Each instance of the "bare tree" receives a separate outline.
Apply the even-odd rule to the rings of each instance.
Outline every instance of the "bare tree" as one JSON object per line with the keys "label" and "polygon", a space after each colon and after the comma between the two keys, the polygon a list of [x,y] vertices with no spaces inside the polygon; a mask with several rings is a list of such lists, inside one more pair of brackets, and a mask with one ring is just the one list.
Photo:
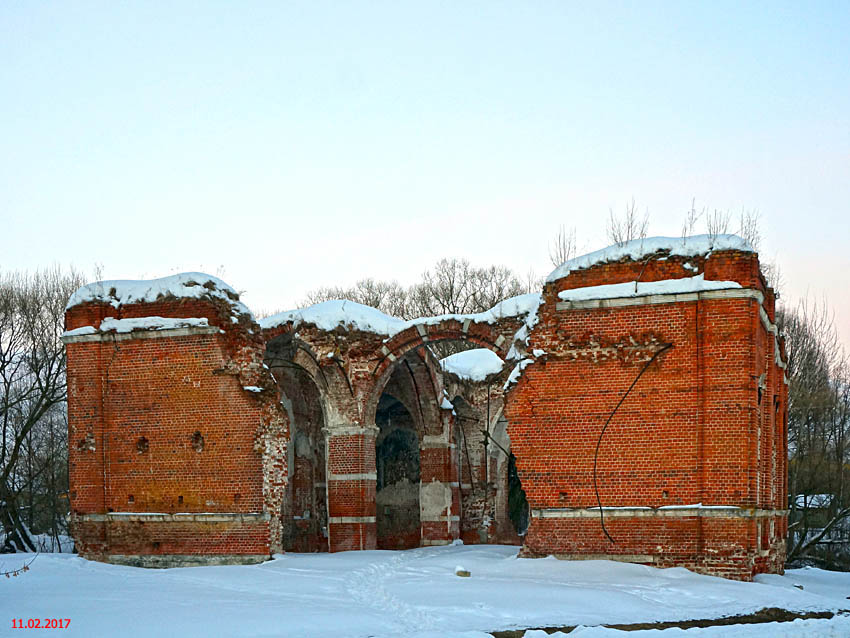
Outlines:
{"label": "bare tree", "polygon": [[691,208],[686,213],[686,218],[683,224],[682,231],[681,233],[683,238],[696,234],[696,227],[698,222],[705,214],[705,207],[702,211],[697,211],[695,205],[695,199],[692,199]]}
{"label": "bare tree", "polygon": [[542,291],[545,281],[545,277],[538,276],[532,268],[529,268],[522,281],[522,293],[534,293]]}
{"label": "bare tree", "polygon": [[[466,314],[487,311],[504,299],[528,292],[540,290],[542,283],[529,270],[528,281],[522,282],[513,271],[503,266],[473,267],[467,259],[441,259],[430,269],[424,272],[420,281],[405,289],[395,281],[390,282],[364,278],[351,288],[331,287],[320,288],[309,293],[304,300],[303,306],[333,299],[346,299],[374,307],[388,314],[405,319],[446,314]],[[441,342],[429,344],[428,348],[437,359],[473,347],[467,342]]]}
{"label": "bare tree", "polygon": [[850,516],[850,489],[846,468],[850,455],[850,359],[842,347],[832,314],[826,302],[814,303],[804,299],[795,309],[778,311],[777,320],[787,338],[789,389],[788,421],[790,518],[788,544],[789,561],[806,557],[835,562],[836,557],[825,555],[821,543],[836,530],[845,530]]}
{"label": "bare tree", "polygon": [[397,281],[383,281],[367,278],[357,282],[354,294],[358,302],[381,310],[387,314],[398,317],[404,317],[406,313],[406,299],[407,295],[405,290]]}
{"label": "bare tree", "polygon": [[441,259],[434,267],[423,274],[421,283],[413,285],[410,289],[409,294],[412,313],[416,316],[434,316],[444,314],[461,314],[477,311],[477,293],[474,269],[467,259]]}
{"label": "bare tree", "polygon": [[705,214],[706,233],[711,237],[715,238],[719,235],[728,234],[731,221],[731,213],[716,209]]}
{"label": "bare tree", "polygon": [[576,256],[576,231],[574,226],[568,229],[563,225],[561,225],[554,241],[551,243],[549,248],[550,260],[553,266],[557,267]]}
{"label": "bare tree", "polygon": [[504,299],[524,293],[524,287],[514,272],[504,266],[492,266],[485,268],[474,268],[467,259],[442,259],[431,269],[423,273],[421,282],[412,286],[408,292],[408,318],[446,314],[463,314],[481,312],[489,309]]}
{"label": "bare tree", "polygon": [[[75,271],[63,272],[58,266],[31,274],[13,273],[0,274],[0,526],[5,550],[35,549],[27,524],[36,524],[36,506],[41,497],[36,494],[45,486],[58,490],[68,481],[56,475],[64,475],[66,459],[61,453],[67,434],[60,429],[64,421],[66,395],[65,350],[59,338],[62,333],[65,303],[73,291],[83,283],[83,277]],[[52,517],[53,533],[58,534],[56,518]],[[47,498],[55,507],[57,494]]]}
{"label": "bare tree", "polygon": [[308,293],[300,305],[305,306],[336,299],[345,299],[376,308],[389,315],[403,318],[406,314],[407,291],[397,282],[376,280],[372,278],[367,278],[358,281],[353,287],[343,288],[338,286],[330,287],[322,287]]}
{"label": "bare tree", "polygon": [[756,210],[742,210],[739,219],[739,228],[737,234],[749,242],[757,252],[759,250],[761,242],[761,234],[760,230],[761,224],[761,214]]}
{"label": "bare tree", "polygon": [[467,259],[441,259],[435,266],[423,273],[421,281],[405,289],[398,282],[377,280],[371,278],[360,280],[352,288],[325,287],[314,290],[307,294],[302,304],[309,305],[333,299],[346,299],[376,308],[390,315],[406,319],[445,314],[465,314],[487,310],[506,298],[524,293],[530,284],[524,285],[512,270],[503,266],[473,267]]}
{"label": "bare tree", "polygon": [[492,308],[505,299],[525,293],[523,285],[513,271],[503,266],[491,266],[487,268],[477,268],[472,270],[471,274],[473,286],[476,290],[474,297],[475,301],[474,312],[480,312]]}
{"label": "bare tree", "polygon": [[647,236],[649,217],[648,210],[642,216],[638,213],[634,198],[626,206],[623,214],[619,216],[614,213],[613,209],[609,209],[609,216],[606,229],[606,233],[608,238],[611,243],[621,246],[627,242],[636,239],[642,239]]}
{"label": "bare tree", "polygon": [[[709,212],[705,207],[699,211],[695,208],[695,200],[692,200],[691,208],[687,211],[685,221],[682,228],[682,237],[694,234],[699,220],[704,218],[705,222],[706,233],[712,237],[729,233],[732,226],[732,214],[727,211],[722,211],[715,209]],[[746,240],[758,251],[761,241],[761,214],[756,210],[750,210],[742,209],[739,218],[738,235]]]}

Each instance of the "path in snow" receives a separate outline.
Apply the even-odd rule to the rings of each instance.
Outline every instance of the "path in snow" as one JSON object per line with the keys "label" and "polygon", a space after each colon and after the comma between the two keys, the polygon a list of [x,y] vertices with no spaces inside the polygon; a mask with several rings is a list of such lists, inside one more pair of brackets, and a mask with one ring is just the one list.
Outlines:
{"label": "path in snow", "polygon": [[[153,570],[97,563],[69,554],[40,554],[27,572],[13,579],[0,578],[0,635],[7,635],[13,618],[71,618],[71,627],[60,632],[65,636],[137,638],[143,636],[178,635],[182,638],[229,636],[320,638],[402,637],[407,638],[490,638],[486,631],[540,627],[640,623],[749,614],[766,607],[779,607],[794,611],[837,610],[850,605],[850,575],[813,569],[793,570],[785,576],[761,575],[756,583],[743,583],[694,574],[681,568],[663,569],[604,561],[567,561],[517,558],[517,547],[456,545],[403,551],[368,551],[331,554],[286,554],[260,565],[201,567]],[[808,637],[812,627],[850,636],[849,619],[841,618],[830,621],[804,621]],[[0,572],[18,567],[32,555],[0,555]],[[719,635],[692,630],[664,629],[658,636],[712,637]],[[472,572],[470,578],[460,578],[453,573],[458,564]],[[724,636],[751,636],[753,630],[739,634],[726,627]],[[795,623],[781,623],[782,632]]]}
{"label": "path in snow", "polygon": [[390,559],[372,562],[362,568],[354,570],[346,575],[347,590],[355,601],[362,605],[371,607],[386,615],[399,627],[400,632],[407,634],[422,630],[433,629],[435,625],[433,616],[428,614],[424,610],[404,601],[389,590],[393,578],[397,578],[400,573],[417,561],[421,560],[428,555],[423,552],[393,552]]}

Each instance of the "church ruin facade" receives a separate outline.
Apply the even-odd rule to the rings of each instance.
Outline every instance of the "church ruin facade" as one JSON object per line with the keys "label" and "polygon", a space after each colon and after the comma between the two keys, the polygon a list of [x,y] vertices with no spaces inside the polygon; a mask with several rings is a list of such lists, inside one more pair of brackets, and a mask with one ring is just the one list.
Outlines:
{"label": "church ruin facade", "polygon": [[[80,554],[93,559],[148,566],[259,562],[275,553],[409,548],[454,542],[522,544],[521,555],[611,559],[676,567],[741,579],[784,569],[786,524],[787,395],[783,343],[774,323],[774,295],[761,274],[757,254],[737,236],[641,239],[568,261],[549,275],[542,292],[509,299],[484,313],[401,320],[349,301],[331,301],[257,321],[228,284],[196,272],[145,282],[98,282],[75,292],[66,309],[72,531]],[[440,360],[433,345],[443,341],[462,342],[470,349]]]}

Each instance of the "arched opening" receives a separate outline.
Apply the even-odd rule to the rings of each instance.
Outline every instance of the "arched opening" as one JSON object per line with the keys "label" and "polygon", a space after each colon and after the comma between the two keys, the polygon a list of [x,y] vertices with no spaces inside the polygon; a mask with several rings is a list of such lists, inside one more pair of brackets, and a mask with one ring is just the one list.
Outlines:
{"label": "arched opening", "polygon": [[281,507],[282,540],[283,550],[293,552],[328,552],[328,522],[325,439],[323,431],[325,422],[320,391],[313,376],[297,362],[296,349],[289,334],[268,343],[266,361],[281,390],[281,402],[288,414],[290,423],[288,454],[288,478],[287,495]]}
{"label": "arched opening", "polygon": [[[444,401],[439,378],[438,363],[428,348],[415,348],[399,357],[376,384],[375,421],[378,428],[376,443],[376,544],[378,548],[396,549],[448,543],[457,536],[456,487],[448,413],[440,404]],[[404,469],[397,467],[395,475],[388,469],[394,464],[393,457],[405,458]]]}
{"label": "arched opening", "polygon": [[[385,440],[387,395],[402,405],[415,425],[418,438],[420,463],[419,498],[420,546],[445,544],[459,537],[470,542],[497,542],[520,543],[520,538],[507,516],[509,443],[503,460],[498,460],[501,453],[491,441],[495,420],[503,405],[502,388],[509,372],[502,359],[510,344],[503,336],[475,326],[467,332],[468,322],[449,320],[446,326],[424,328],[420,326],[385,343],[372,373],[376,385],[365,405],[367,415],[374,409],[380,442]],[[416,547],[410,524],[407,545],[388,538],[389,521],[385,518],[393,511],[381,493],[387,482],[383,468],[385,449],[376,445],[377,487],[376,508],[377,548]],[[462,365],[474,360],[469,376],[455,373],[445,359],[460,352],[487,349],[493,356],[484,358],[477,351],[463,357]],[[407,486],[411,504],[414,491]],[[502,499],[500,509],[496,503],[497,498]],[[414,441],[407,435],[408,446]]]}
{"label": "arched opening", "polygon": [[376,444],[376,465],[377,469],[376,508],[377,548],[382,549],[406,549],[420,546],[420,461],[419,438],[413,416],[399,400],[385,392],[380,398],[376,415],[376,424],[379,428]]}
{"label": "arched opening", "polygon": [[276,371],[284,397],[282,401],[290,416],[289,477],[289,497],[283,507],[283,546],[285,551],[300,552],[323,552],[328,550],[326,487],[325,443],[323,431],[324,422],[318,389],[307,373],[297,367]]}

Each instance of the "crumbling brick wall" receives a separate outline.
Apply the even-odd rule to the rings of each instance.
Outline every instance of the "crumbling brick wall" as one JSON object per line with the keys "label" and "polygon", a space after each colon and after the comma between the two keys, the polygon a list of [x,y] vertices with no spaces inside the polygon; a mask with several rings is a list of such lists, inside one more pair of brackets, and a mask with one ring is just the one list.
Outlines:
{"label": "crumbling brick wall", "polygon": [[506,430],[506,421],[502,416],[504,402],[503,387],[511,367],[507,365],[504,371],[482,381],[463,379],[449,373],[445,374],[445,386],[455,411],[455,435],[461,504],[460,538],[466,543],[483,543],[522,544],[516,525],[511,519],[508,500],[509,490],[508,470],[511,450],[511,442]]}
{"label": "crumbling brick wall", "polygon": [[[690,259],[657,255],[658,259],[596,265],[547,284],[530,347],[545,352],[526,368],[507,398],[506,412],[519,472],[533,515],[522,553],[532,556],[554,554],[566,557],[605,557],[662,565],[682,565],[709,573],[746,579],[761,571],[779,571],[784,560],[785,506],[785,405],[787,396],[773,319],[773,293],[763,283],[755,253],[728,251]],[[687,295],[664,295],[569,302],[558,299],[561,290],[636,281],[647,282],[692,277],[697,271],[707,279],[737,282],[742,287]],[[601,431],[628,389],[655,354],[661,351],[619,407],[600,442]]]}
{"label": "crumbling brick wall", "polygon": [[[287,420],[277,403],[278,394],[268,372],[262,366],[262,343],[247,316],[233,323],[231,309],[218,298],[202,299],[171,299],[117,306],[96,302],[72,306],[66,314],[69,402],[69,463],[73,533],[82,556],[141,564],[158,564],[156,557],[168,557],[167,564],[192,563],[204,554],[225,562],[259,561],[280,548],[280,520],[271,513],[279,510],[285,484]],[[208,325],[172,329],[137,329],[127,332],[97,331],[102,319],[154,318],[206,318]]]}
{"label": "crumbling brick wall", "polygon": [[[522,551],[525,556],[601,557],[666,566],[677,565],[738,579],[783,570],[786,523],[787,390],[782,345],[774,324],[774,295],[761,276],[756,254],[742,250],[720,250],[686,258],[661,252],[637,261],[627,258],[577,269],[547,284],[537,313],[482,320],[454,316],[412,324],[391,335],[340,325],[332,329],[292,320],[260,326],[248,314],[233,313],[232,293],[116,303],[96,298],[72,305],[66,313],[69,397],[70,468],[73,533],[83,556],[146,565],[256,561],[285,547],[308,551],[372,549],[378,545],[376,498],[379,403],[387,394],[405,406],[419,449],[419,545],[443,544],[460,537],[473,542],[520,542],[509,519],[505,486],[510,451],[531,511]],[[466,383],[442,374],[426,344],[442,340],[460,340],[493,350],[506,363],[502,373],[484,383]],[[638,294],[561,301],[559,292],[625,282],[651,282],[691,278],[697,273],[706,280],[736,283],[685,294]],[[192,318],[186,325],[109,331],[103,318]],[[406,528],[388,543],[414,544],[417,530]],[[404,507],[417,495],[412,486]]]}

